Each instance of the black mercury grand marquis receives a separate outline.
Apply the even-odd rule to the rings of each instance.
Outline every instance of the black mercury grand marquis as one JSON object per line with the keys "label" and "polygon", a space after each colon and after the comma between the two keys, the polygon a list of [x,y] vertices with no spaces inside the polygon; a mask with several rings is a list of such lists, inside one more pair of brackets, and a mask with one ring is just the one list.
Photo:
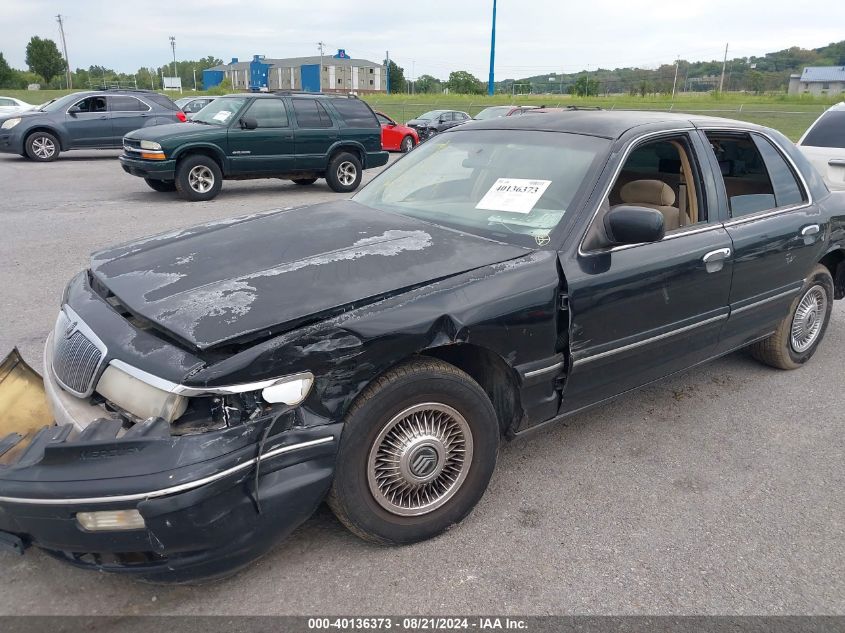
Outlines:
{"label": "black mercury grand marquis", "polygon": [[813,356],[829,323],[832,301],[845,295],[845,196],[829,192],[819,176],[787,139],[775,131],[727,120],[653,113],[571,112],[470,123],[438,136],[397,162],[352,199],[243,217],[152,237],[94,254],[89,268],[70,281],[45,352],[45,384],[58,425],[0,441],[0,541],[20,549],[33,544],[71,564],[170,583],[222,576],[252,560],[306,519],[324,498],[353,533],[377,543],[402,544],[432,537],[464,519],[481,497],[493,472],[499,442],[741,347],[780,370],[798,368]]}

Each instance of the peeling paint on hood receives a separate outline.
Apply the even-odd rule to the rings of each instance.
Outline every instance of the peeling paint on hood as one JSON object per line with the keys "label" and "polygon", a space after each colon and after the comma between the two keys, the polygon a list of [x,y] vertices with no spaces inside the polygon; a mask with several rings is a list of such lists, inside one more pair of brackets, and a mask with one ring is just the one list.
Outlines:
{"label": "peeling paint on hood", "polygon": [[309,319],[366,302],[482,266],[510,260],[525,254],[527,249],[499,243],[402,216],[375,210],[349,200],[246,216],[167,233],[99,252],[92,257],[92,272],[127,308],[201,350],[249,335],[278,332]]}

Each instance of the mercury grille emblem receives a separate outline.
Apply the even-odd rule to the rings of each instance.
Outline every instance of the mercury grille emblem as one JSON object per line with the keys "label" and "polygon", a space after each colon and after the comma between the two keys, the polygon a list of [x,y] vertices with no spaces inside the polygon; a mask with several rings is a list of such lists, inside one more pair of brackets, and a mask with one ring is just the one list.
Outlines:
{"label": "mercury grille emblem", "polygon": [[423,478],[431,474],[434,470],[438,461],[438,456],[434,448],[426,446],[421,448],[413,458],[410,465],[410,469],[413,474],[418,477]]}
{"label": "mercury grille emblem", "polygon": [[79,321],[74,321],[69,323],[64,332],[64,336],[67,340],[75,331]]}

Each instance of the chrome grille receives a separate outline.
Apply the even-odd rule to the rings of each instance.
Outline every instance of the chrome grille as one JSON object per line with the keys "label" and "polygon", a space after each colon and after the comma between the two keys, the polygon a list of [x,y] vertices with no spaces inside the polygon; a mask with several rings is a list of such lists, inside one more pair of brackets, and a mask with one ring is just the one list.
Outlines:
{"label": "chrome grille", "polygon": [[95,378],[105,355],[105,347],[82,321],[66,306],[59,316],[53,336],[53,349],[52,366],[55,377],[64,388],[78,396],[87,396],[93,392]]}

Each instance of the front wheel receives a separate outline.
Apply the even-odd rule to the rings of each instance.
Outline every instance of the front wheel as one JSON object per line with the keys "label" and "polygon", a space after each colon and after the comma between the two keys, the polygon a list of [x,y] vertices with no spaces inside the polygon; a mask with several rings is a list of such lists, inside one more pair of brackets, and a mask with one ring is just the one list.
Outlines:
{"label": "front wheel", "polygon": [[213,199],[218,194],[222,187],[222,172],[216,161],[205,155],[198,154],[189,156],[180,161],[177,170],[175,184],[177,190],[182,197],[190,201],[204,201]]}
{"label": "front wheel", "polygon": [[53,161],[59,156],[60,150],[58,139],[53,135],[47,132],[35,132],[26,138],[25,147],[25,152],[30,159],[41,162],[49,162]]}
{"label": "front wheel", "polygon": [[362,177],[362,168],[360,160],[353,154],[346,152],[342,152],[333,157],[329,164],[326,176],[326,180],[332,190],[339,193],[349,193],[356,190],[360,184]]}
{"label": "front wheel", "polygon": [[392,370],[377,380],[362,393],[347,414],[338,456],[333,486],[328,499],[329,505],[342,523],[363,539],[382,544],[408,544],[433,537],[465,518],[483,495],[494,469],[498,450],[499,428],[495,412],[487,395],[470,376],[450,364],[434,359],[419,359]]}
{"label": "front wheel", "polygon": [[408,153],[413,149],[415,145],[413,137],[407,134],[402,140],[400,147],[400,151],[403,153]]}
{"label": "front wheel", "polygon": [[813,356],[823,338],[830,319],[834,294],[833,280],[829,270],[824,265],[817,265],[808,277],[798,296],[793,303],[789,313],[781,322],[774,334],[750,346],[751,353],[759,361],[776,368],[788,370],[799,368]]}
{"label": "front wheel", "polygon": [[176,191],[176,186],[175,181],[169,180],[163,180],[147,178],[144,178],[145,183],[152,189],[158,192],[171,192]]}

